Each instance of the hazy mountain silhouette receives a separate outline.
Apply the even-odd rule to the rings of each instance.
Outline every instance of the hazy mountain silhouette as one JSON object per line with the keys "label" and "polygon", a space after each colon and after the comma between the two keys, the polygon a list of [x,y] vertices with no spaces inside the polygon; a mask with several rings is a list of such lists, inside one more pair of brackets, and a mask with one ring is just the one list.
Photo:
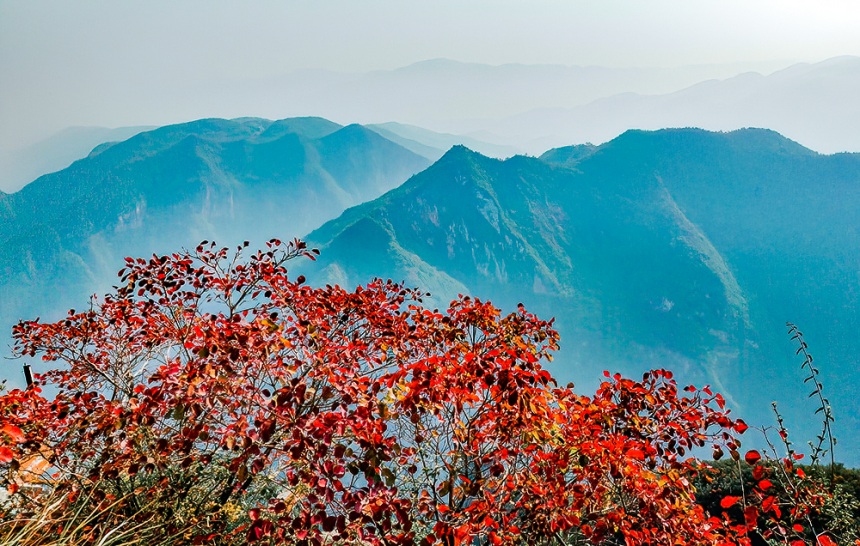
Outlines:
{"label": "hazy mountain silhouette", "polygon": [[523,151],[513,146],[495,144],[468,136],[434,132],[417,126],[393,122],[386,123],[366,125],[367,127],[377,132],[383,136],[425,157],[434,161],[442,157],[447,150],[453,146],[462,145],[490,157],[505,158],[522,153]]}
{"label": "hazy mountain silhouette", "polygon": [[[842,57],[815,64],[768,63],[657,68],[609,68],[605,67],[511,64],[495,66],[438,59],[416,63],[402,68],[361,73],[339,73],[307,69],[271,79],[225,81],[212,88],[187,90],[194,103],[148,112],[137,111],[130,119],[127,105],[118,111],[109,102],[102,105],[104,120],[151,119],[153,124],[189,117],[188,112],[251,112],[270,117],[297,116],[311,113],[336,120],[373,124],[372,129],[418,154],[434,160],[455,143],[494,157],[508,157],[516,153],[539,154],[550,148],[575,143],[604,142],[631,128],[649,129],[692,126],[715,130],[732,130],[745,127],[769,127],[820,152],[860,151],[860,138],[854,129],[860,119],[856,97],[860,91],[860,57]],[[101,134],[108,130],[74,128],[24,150],[0,150],[0,190],[12,191],[39,175],[65,167],[100,142],[126,138]]]}
{"label": "hazy mountain silhouette", "polygon": [[723,80],[709,80],[669,94],[649,95],[630,92],[600,99],[588,104],[570,108],[558,107],[537,109],[495,121],[486,120],[458,127],[462,131],[485,131],[501,135],[515,136],[520,146],[533,153],[539,153],[541,146],[527,146],[526,141],[542,138],[544,142],[603,142],[630,128],[657,129],[668,127],[699,127],[712,130],[732,130],[745,127],[769,127],[820,152],[860,151],[860,100],[860,57],[841,57],[815,64],[798,64],[766,76],[756,73],[745,73]]}
{"label": "hazy mountain silhouette", "polygon": [[0,189],[7,191],[16,191],[38,177],[67,167],[73,162],[84,157],[96,146],[108,142],[124,140],[140,132],[154,128],[141,126],[139,127],[124,127],[112,129],[101,127],[71,127],[29,146],[0,155]]}

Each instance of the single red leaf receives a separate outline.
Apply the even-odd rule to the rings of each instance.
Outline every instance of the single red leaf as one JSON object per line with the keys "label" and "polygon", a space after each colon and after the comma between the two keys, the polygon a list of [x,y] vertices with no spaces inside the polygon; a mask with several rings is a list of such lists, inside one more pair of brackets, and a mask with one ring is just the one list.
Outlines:
{"label": "single red leaf", "polygon": [[721,500],[720,504],[723,509],[727,509],[734,505],[741,500],[741,497],[735,496],[726,496]]}
{"label": "single red leaf", "polygon": [[645,452],[640,449],[632,449],[625,452],[630,458],[641,461],[645,459]]}
{"label": "single red leaf", "polygon": [[837,546],[836,542],[833,541],[828,535],[822,534],[817,537],[818,545],[823,546]]}
{"label": "single red leaf", "polygon": [[7,463],[11,462],[14,458],[14,452],[9,448],[5,446],[0,446],[0,463]]}
{"label": "single red leaf", "polygon": [[745,521],[747,528],[752,529],[757,527],[759,513],[758,509],[754,506],[747,506],[744,510],[744,515]]}
{"label": "single red leaf", "polygon": [[746,453],[744,458],[747,463],[751,465],[754,465],[761,460],[761,455],[757,450],[751,450]]}

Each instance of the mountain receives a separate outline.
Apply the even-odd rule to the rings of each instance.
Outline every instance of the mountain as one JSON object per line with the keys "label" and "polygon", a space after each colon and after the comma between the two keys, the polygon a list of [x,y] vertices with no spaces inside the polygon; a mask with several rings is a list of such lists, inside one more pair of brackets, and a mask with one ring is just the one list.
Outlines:
{"label": "mountain", "polygon": [[653,366],[673,369],[682,383],[711,384],[751,423],[771,424],[770,400],[777,400],[797,443],[817,434],[813,401],[807,401],[802,369],[784,329],[786,320],[802,326],[837,417],[838,457],[851,465],[860,463],[860,439],[850,437],[860,424],[860,401],[845,387],[858,379],[860,310],[860,222],[860,154],[820,155],[770,130],[750,129],[720,134],[696,129],[629,131],[603,145],[576,145],[551,150],[539,157],[516,156],[501,161],[455,145],[434,164],[362,125],[343,126],[320,118],[208,120],[144,131],[123,142],[102,144],[64,170],[40,178],[13,194],[0,193],[0,321],[5,329],[21,316],[55,318],[62,310],[85,303],[87,294],[105,292],[123,256],[162,252],[213,238],[224,244],[298,235],[322,225],[307,238],[323,252],[318,262],[294,264],[310,282],[353,286],[380,275],[431,291],[430,303],[442,306],[458,293],[469,293],[511,310],[520,302],[541,317],[555,317],[563,345],[551,369],[561,382],[574,381],[585,393],[596,385],[604,368],[633,375]]}
{"label": "mountain", "polygon": [[[83,123],[102,126],[163,125],[204,117],[232,118],[250,114],[270,119],[314,115],[341,122],[376,123],[391,121],[420,126],[437,132],[466,135],[488,143],[511,146],[537,154],[549,148],[529,137],[521,143],[518,135],[493,135],[487,128],[490,122],[540,108],[571,108],[624,92],[652,95],[671,93],[709,79],[725,79],[751,69],[764,73],[788,66],[788,62],[741,63],[663,68],[621,68],[583,66],[504,64],[499,66],[442,59],[432,59],[392,69],[363,72],[335,72],[323,70],[301,70],[259,78],[220,74],[214,79],[194,82],[173,79],[167,96],[160,80],[122,79],[111,81],[112,93],[103,93],[94,82],[90,82],[91,93],[66,94],[50,100],[47,95],[17,101],[3,112],[0,128],[0,190],[12,191],[39,175],[65,167],[98,143],[92,141],[64,164],[54,164],[46,170],[30,171],[15,184],[5,182],[4,155],[12,165],[20,158],[20,143],[41,140],[64,128]],[[555,139],[555,146],[580,140]]]}
{"label": "mountain", "polygon": [[[601,98],[587,104],[538,108],[494,121],[487,120],[461,125],[457,129],[463,132],[481,130],[500,135],[516,135],[522,140],[543,138],[555,142],[603,142],[630,128],[655,129],[670,127],[698,127],[713,130],[732,130],[745,127],[769,127],[820,152],[860,151],[860,134],[855,130],[860,122],[860,101],[855,100],[860,93],[860,57],[840,57],[814,64],[797,64],[766,76],[756,72],[748,72],[726,79],[707,80],[671,93],[645,94],[631,91]],[[520,143],[529,152],[545,149]]]}
{"label": "mountain", "polygon": [[19,318],[54,316],[72,306],[84,304],[88,294],[105,291],[113,281],[124,256],[166,252],[211,238],[225,244],[300,236],[351,206],[383,194],[428,165],[429,161],[359,125],[342,126],[320,118],[298,118],[275,121],[243,117],[235,120],[209,119],[144,131],[122,142],[98,145],[87,157],[58,172],[40,177],[14,194],[0,194],[0,325],[6,333]]}
{"label": "mountain", "polygon": [[0,190],[16,191],[26,184],[42,175],[68,167],[71,163],[85,156],[96,146],[104,143],[125,140],[140,132],[153,129],[153,127],[139,126],[137,127],[124,127],[111,129],[102,127],[70,127],[34,144],[9,152],[0,154]]}
{"label": "mountain", "polygon": [[794,346],[785,334],[785,321],[797,322],[805,332],[839,422],[840,458],[856,462],[860,439],[849,437],[859,427],[860,403],[843,385],[859,378],[854,356],[859,353],[860,301],[860,224],[855,211],[860,207],[860,154],[819,155],[769,130],[745,130],[723,133],[689,130],[630,131],[601,146],[576,146],[553,150],[538,158],[514,157],[504,161],[488,158],[462,147],[454,147],[437,163],[377,200],[355,207],[308,236],[323,251],[319,261],[303,270],[312,283],[333,282],[351,286],[376,275],[429,289],[437,306],[461,292],[489,299],[510,311],[520,301],[540,316],[555,317],[563,346],[551,369],[562,382],[571,380],[589,390],[605,368],[635,375],[655,365],[676,371],[681,383],[712,384],[752,423],[773,423],[770,400],[777,400],[798,441],[818,434]]}

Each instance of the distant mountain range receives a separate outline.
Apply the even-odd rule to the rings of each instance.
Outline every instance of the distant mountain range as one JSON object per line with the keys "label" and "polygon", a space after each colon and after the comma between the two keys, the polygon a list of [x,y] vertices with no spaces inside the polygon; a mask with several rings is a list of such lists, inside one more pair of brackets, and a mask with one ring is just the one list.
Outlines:
{"label": "distant mountain range", "polygon": [[85,306],[88,294],[104,292],[114,281],[123,256],[168,251],[210,238],[224,244],[307,235],[323,251],[319,261],[294,265],[313,283],[361,284],[375,276],[391,278],[431,291],[431,303],[441,306],[458,293],[469,293],[510,310],[520,301],[542,317],[556,317],[563,347],[550,369],[563,382],[574,381],[584,392],[596,385],[604,368],[635,375],[650,366],[674,369],[681,383],[713,384],[752,422],[770,423],[769,402],[775,398],[801,441],[812,436],[816,424],[793,346],[785,334],[785,321],[797,322],[805,332],[837,416],[841,459],[859,464],[860,400],[844,387],[859,379],[860,323],[860,154],[820,155],[770,130],[753,129],[719,134],[695,129],[629,131],[602,145],[579,145],[553,149],[538,157],[490,158],[458,145],[430,164],[447,137],[402,125],[344,126],[319,118],[294,118],[277,121],[244,118],[235,120],[209,119],[142,132],[122,142],[102,144],[64,170],[40,178],[14,194],[0,194],[0,325],[6,331],[18,318],[41,316],[51,320],[70,307]]}
{"label": "distant mountain range", "polygon": [[669,93],[648,93],[626,92],[603,97],[587,104],[539,108],[498,119],[472,120],[449,126],[446,130],[477,135],[492,134],[497,140],[511,143],[531,153],[539,153],[551,145],[563,143],[604,142],[631,128],[654,130],[669,127],[697,127],[712,130],[732,130],[747,127],[767,127],[822,153],[860,150],[860,99],[860,57],[840,57],[814,64],[797,64],[765,76],[757,72],[747,72],[725,79],[712,79]]}
{"label": "distant mountain range", "polygon": [[[99,104],[99,118],[90,122],[112,125],[165,124],[173,120],[215,115],[230,117],[250,113],[271,118],[312,114],[343,122],[358,122],[434,161],[452,145],[461,143],[482,154],[502,158],[519,153],[538,155],[550,148],[585,142],[603,143],[630,129],[652,130],[669,127],[699,127],[711,130],[732,130],[747,127],[769,127],[819,152],[860,151],[860,134],[855,129],[860,121],[860,57],[840,57],[813,64],[766,63],[692,66],[672,68],[610,68],[606,67],[509,64],[494,66],[441,59],[429,60],[396,69],[355,74],[305,70],[261,80],[218,81],[218,85],[185,90],[186,99],[149,105],[125,104],[122,92]],[[47,139],[32,119],[52,120],[59,129],[69,114],[63,110],[51,113],[51,105],[38,104],[39,112],[17,111],[0,130],[0,190],[13,191],[40,175],[64,168],[101,142],[122,140],[146,127],[107,129],[96,127],[67,129]],[[38,137],[45,139],[32,145],[11,144]]]}
{"label": "distant mountain range", "polygon": [[[44,175],[64,169],[77,160],[84,158],[95,148],[104,144],[120,142],[142,132],[152,130],[156,127],[123,127],[111,129],[102,127],[70,127],[46,139],[20,149],[4,158],[0,157],[0,192],[5,188],[7,193],[17,191],[28,183]],[[523,152],[516,147],[491,143],[467,136],[436,132],[412,125],[394,122],[370,124],[365,127],[410,151],[431,161],[436,161],[452,146],[461,144],[488,156],[506,158]],[[326,120],[331,127],[342,127]]]}
{"label": "distant mountain range", "polygon": [[102,127],[71,127],[38,142],[15,151],[0,155],[0,188],[9,191],[16,191],[28,183],[45,174],[55,172],[67,167],[75,161],[84,157],[95,147],[105,143],[125,140],[140,132],[153,129],[154,127],[139,126],[141,127],[124,127],[111,129]]}
{"label": "distant mountain range", "polygon": [[[390,70],[355,73],[303,70],[263,79],[235,78],[172,90],[170,100],[138,100],[147,90],[145,82],[118,82],[114,93],[101,96],[96,110],[90,103],[75,111],[63,97],[50,103],[25,101],[9,112],[0,129],[0,190],[13,191],[40,175],[62,168],[83,155],[94,131],[109,131],[97,128],[74,128],[57,138],[48,136],[70,125],[132,126],[169,124],[181,120],[215,116],[229,118],[251,114],[270,119],[314,115],[344,123],[381,124],[396,122],[479,141],[504,149],[500,151],[460,141],[483,154],[504,158],[518,152],[538,155],[549,148],[584,142],[603,143],[626,130],[693,126],[726,131],[746,127],[770,127],[820,152],[860,151],[856,131],[859,57],[841,57],[814,64],[792,64],[787,61],[673,67],[615,67],[507,64],[496,66],[437,58]],[[65,162],[50,162],[46,170],[43,152],[62,155]],[[110,135],[104,140],[123,140]]]}

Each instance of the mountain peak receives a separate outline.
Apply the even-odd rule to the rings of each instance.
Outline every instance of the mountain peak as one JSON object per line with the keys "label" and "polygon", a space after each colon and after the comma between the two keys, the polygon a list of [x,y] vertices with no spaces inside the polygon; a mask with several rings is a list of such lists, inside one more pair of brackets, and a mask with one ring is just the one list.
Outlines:
{"label": "mountain peak", "polygon": [[342,126],[324,118],[307,116],[309,117],[302,117],[286,118],[272,122],[271,124],[261,136],[263,138],[279,138],[285,134],[292,133],[312,139],[317,139],[322,138],[342,128]]}
{"label": "mountain peak", "polygon": [[351,145],[357,142],[390,143],[390,141],[372,130],[361,125],[354,123],[343,127],[319,139],[330,145]]}
{"label": "mountain peak", "polygon": [[758,153],[766,151],[773,153],[784,153],[800,155],[818,155],[817,153],[771,129],[750,127],[725,132],[721,131],[710,131],[703,129],[690,127],[653,130],[632,129],[626,131],[602,146],[634,146],[638,147],[665,146],[703,146],[715,143],[722,142],[729,146],[754,150]]}
{"label": "mountain peak", "polygon": [[438,163],[454,161],[460,161],[466,159],[478,158],[489,159],[485,156],[472,150],[466,146],[461,144],[453,145],[440,159]]}

